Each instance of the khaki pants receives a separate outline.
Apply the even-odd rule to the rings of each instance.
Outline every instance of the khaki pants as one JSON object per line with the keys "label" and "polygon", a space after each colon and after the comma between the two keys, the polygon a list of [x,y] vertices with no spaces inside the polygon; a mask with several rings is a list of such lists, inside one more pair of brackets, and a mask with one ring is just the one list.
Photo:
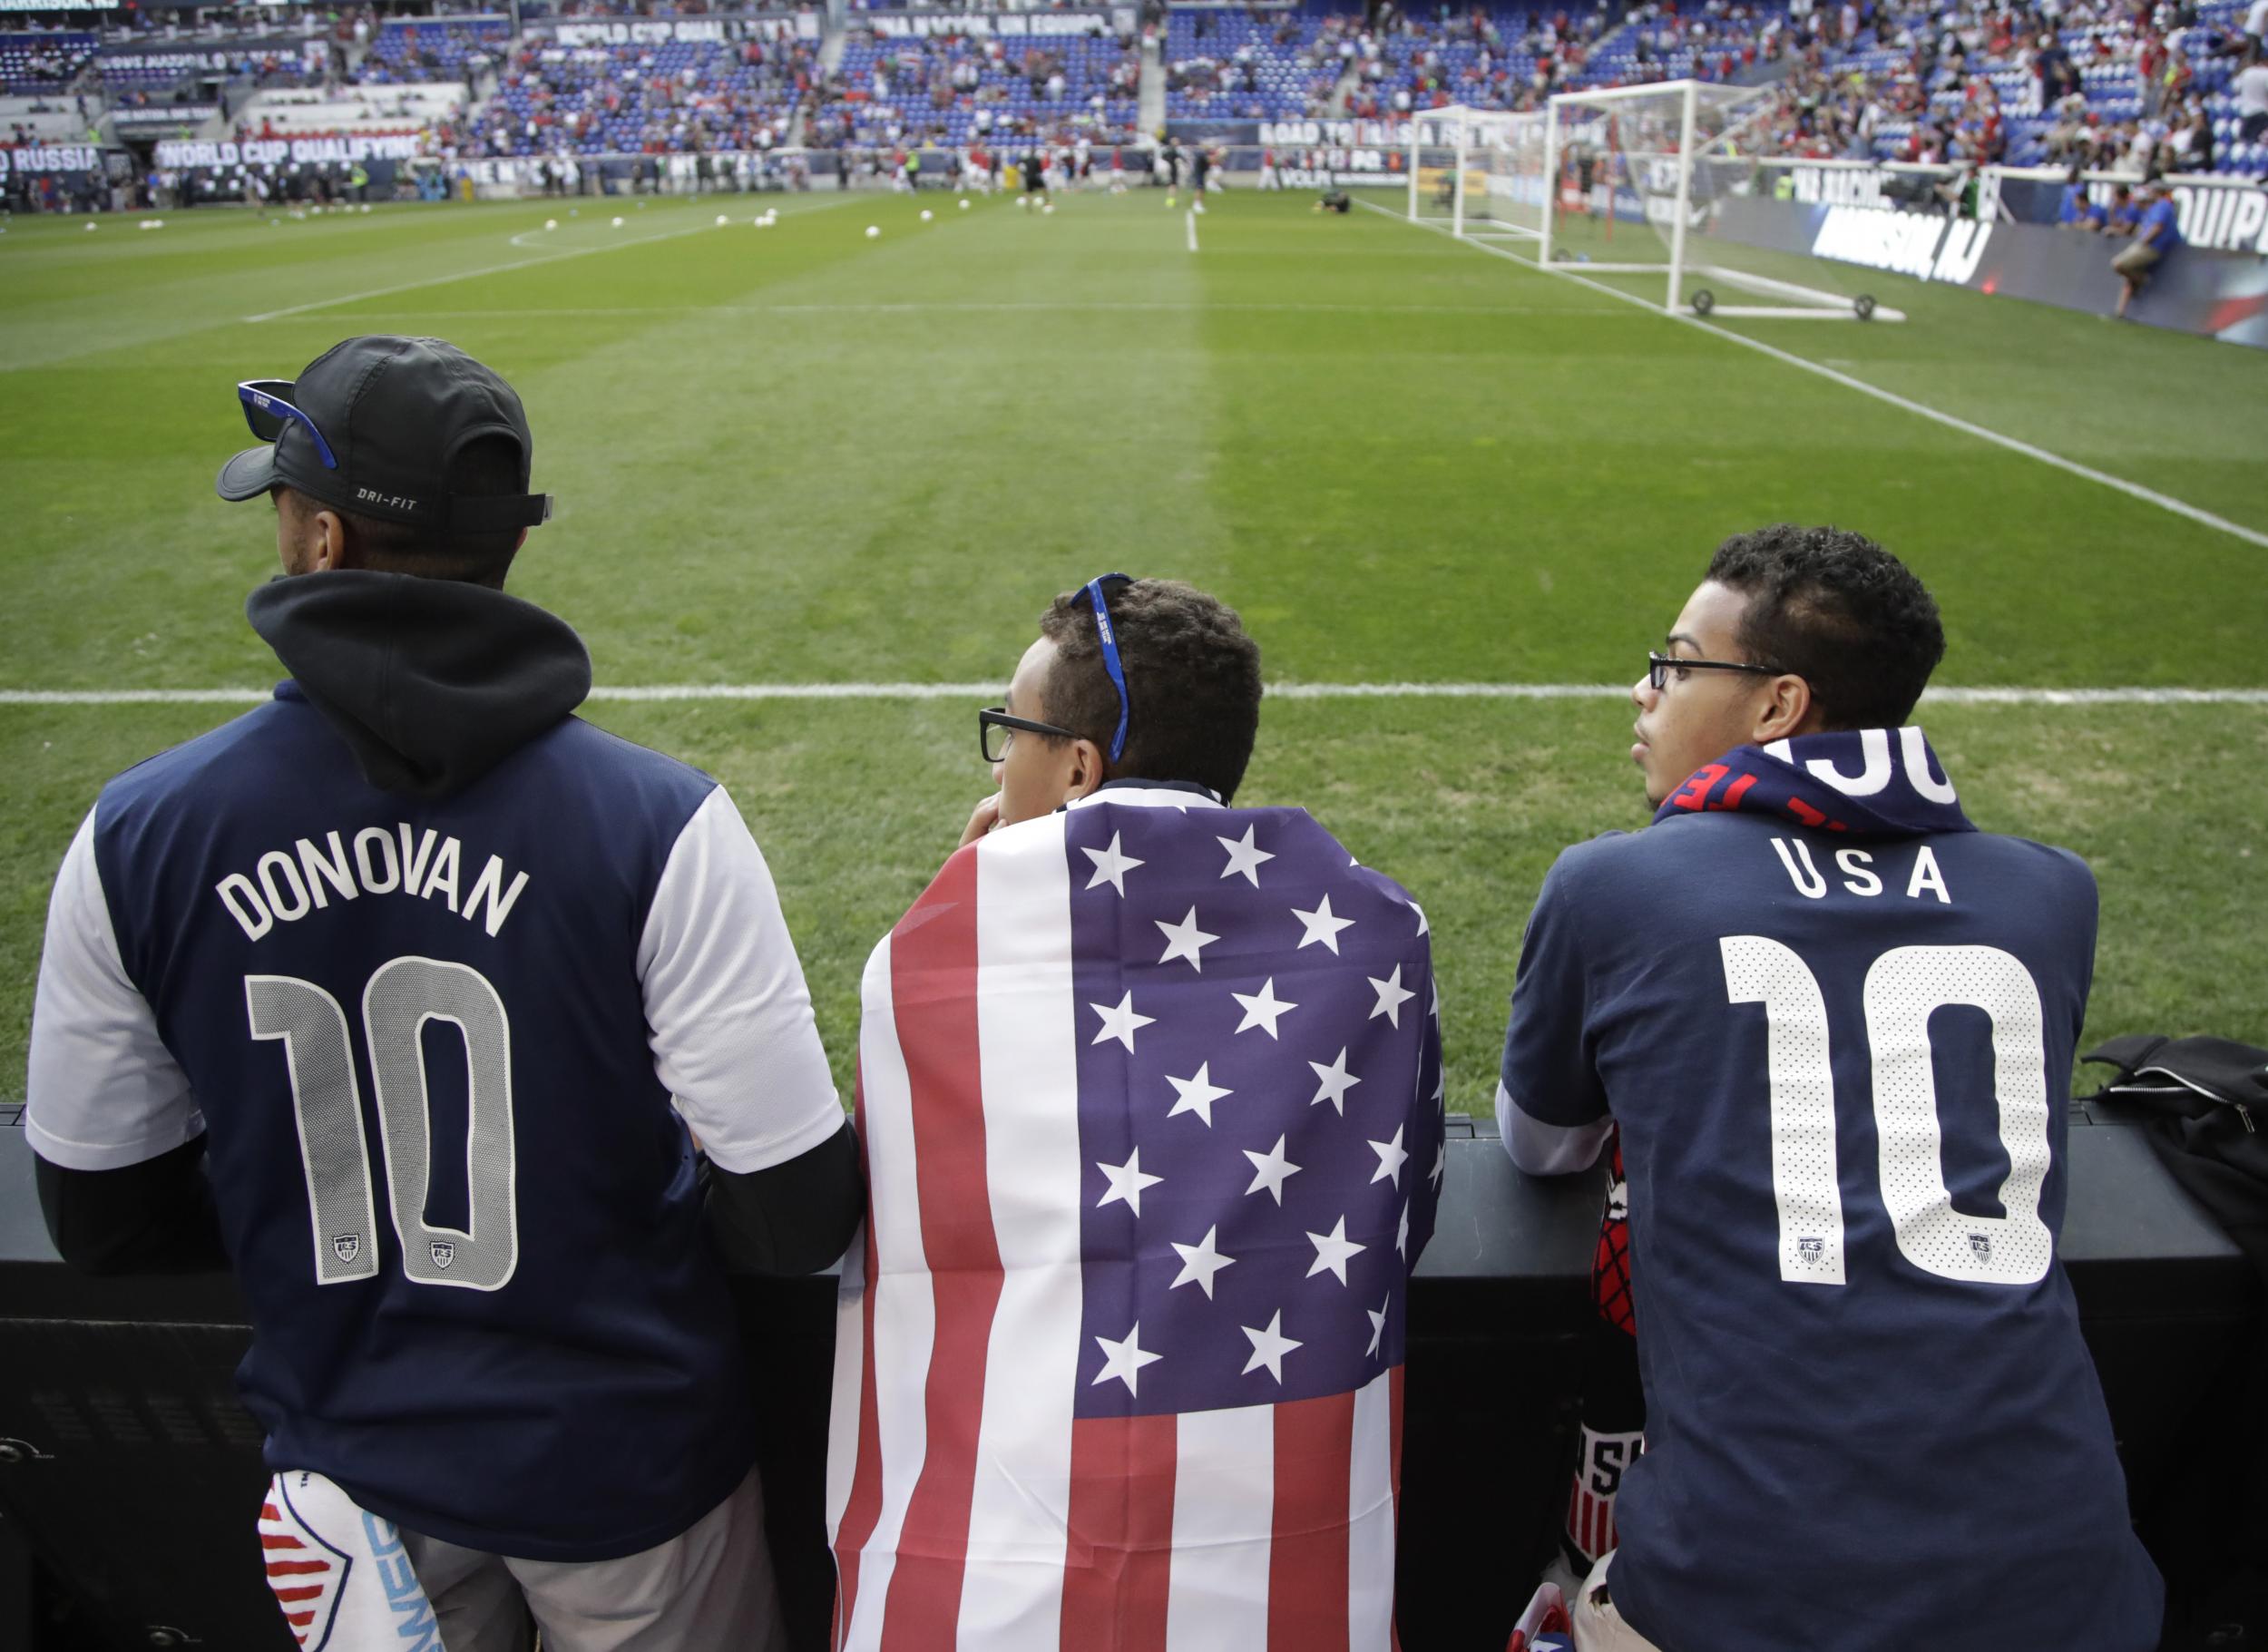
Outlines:
{"label": "khaki pants", "polygon": [[1576,1652],[1659,1652],[1659,1647],[1628,1625],[1611,1601],[1607,1578],[1615,1555],[1609,1553],[1598,1561],[1569,1601]]}
{"label": "khaki pants", "polygon": [[2116,254],[2112,260],[2112,269],[2123,277],[2136,278],[2146,276],[2152,268],[2161,260],[2163,254],[2158,249],[2136,240]]}
{"label": "khaki pants", "polygon": [[446,1652],[532,1652],[529,1614],[542,1631],[543,1652],[777,1652],[787,1646],[766,1539],[760,1484],[753,1470],[735,1492],[679,1537],[630,1557],[589,1563],[538,1562],[479,1552],[404,1530],[400,1538],[435,1614]]}

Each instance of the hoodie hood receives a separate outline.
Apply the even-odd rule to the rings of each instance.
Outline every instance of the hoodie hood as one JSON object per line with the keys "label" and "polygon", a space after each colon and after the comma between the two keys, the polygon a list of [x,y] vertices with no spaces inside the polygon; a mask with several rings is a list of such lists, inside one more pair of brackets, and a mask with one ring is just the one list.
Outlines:
{"label": "hoodie hood", "polygon": [[251,592],[245,607],[249,622],[278,656],[299,689],[350,748],[365,777],[377,788],[431,800],[451,795],[472,784],[525,743],[567,717],[588,695],[592,676],[587,650],[569,625],[539,608],[497,591],[454,581],[359,571],[279,577]]}
{"label": "hoodie hood", "polygon": [[1941,763],[1918,726],[1891,730],[1882,728],[1821,733],[1736,748],[1699,770],[1659,806],[1653,819],[1657,824],[1692,813],[1731,810],[1779,816],[1809,827],[1868,838],[1892,838],[1974,831]]}

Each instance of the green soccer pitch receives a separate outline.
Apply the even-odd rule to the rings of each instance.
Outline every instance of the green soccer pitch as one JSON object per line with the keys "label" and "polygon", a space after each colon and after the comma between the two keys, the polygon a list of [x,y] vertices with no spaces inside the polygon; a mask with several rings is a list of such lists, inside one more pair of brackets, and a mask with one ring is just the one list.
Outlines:
{"label": "green soccer pitch", "polygon": [[[357,331],[437,333],[494,364],[524,396],[557,516],[531,538],[511,587],[580,628],[602,686],[1000,683],[1051,595],[1104,570],[1188,578],[1239,607],[1274,685],[1628,684],[1725,533],[1778,520],[1837,523],[1882,540],[1937,591],[1951,640],[1939,682],[1966,688],[2243,689],[2250,701],[1938,701],[1920,714],[1980,825],[2068,845],[2094,864],[2105,904],[2090,1033],[2211,1031],[2268,1044],[2268,843],[2259,784],[2268,767],[2268,357],[1885,276],[1865,281],[1906,325],[1759,321],[1709,332],[1372,211],[1317,216],[1304,198],[1227,194],[1195,221],[1149,192],[1068,197],[1051,217],[998,201],[854,196],[384,208],[343,218],[190,211],[142,232],[133,219],[16,220],[0,239],[0,1101],[18,1098],[47,885],[78,819],[109,774],[237,713],[229,703],[41,703],[40,692],[261,689],[279,674],[240,605],[275,566],[270,511],[217,500],[212,473],[247,438],[233,383],[282,376]],[[1432,915],[1455,1109],[1488,1109],[1521,927],[1540,876],[1561,845],[1643,820],[1625,699],[1284,695],[1269,700],[1244,802],[1306,805],[1364,860],[1405,883]],[[942,862],[988,782],[968,694],[937,698],[594,699],[589,716],[725,779],[772,862],[846,1097],[864,956]],[[1935,421],[1725,336],[1741,333],[1966,423]]]}

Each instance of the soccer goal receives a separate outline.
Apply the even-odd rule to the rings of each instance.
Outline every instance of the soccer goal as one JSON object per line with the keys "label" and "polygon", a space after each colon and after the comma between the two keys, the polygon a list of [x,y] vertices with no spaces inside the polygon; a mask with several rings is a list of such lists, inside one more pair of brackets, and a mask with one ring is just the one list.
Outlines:
{"label": "soccer goal", "polygon": [[[1714,206],[1723,196],[1753,188],[1754,155],[1774,98],[1773,89],[1736,87],[1685,80],[1641,86],[1565,93],[1549,98],[1543,135],[1542,169],[1549,179],[1537,256],[1548,262],[1582,264],[1585,274],[1661,278],[1635,283],[1637,297],[1660,293],[1660,308],[1731,318],[1901,320],[1903,315],[1877,306],[1872,298],[1767,275],[1726,262],[1728,249],[1706,237]],[[1720,286],[1771,303],[1720,303],[1714,289]]]}
{"label": "soccer goal", "polygon": [[1453,106],[1418,112],[1409,123],[1409,218],[1448,229],[1453,234],[1486,242],[1523,243],[1530,254],[1542,237],[1547,207],[1545,150],[1548,118],[1542,112],[1511,112]]}

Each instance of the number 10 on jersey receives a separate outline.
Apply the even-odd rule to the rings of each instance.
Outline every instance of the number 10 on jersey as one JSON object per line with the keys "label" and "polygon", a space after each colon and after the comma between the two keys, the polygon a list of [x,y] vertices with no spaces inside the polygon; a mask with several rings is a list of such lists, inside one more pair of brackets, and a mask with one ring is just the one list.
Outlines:
{"label": "number 10 on jersey", "polygon": [[[388,1200],[407,1279],[418,1284],[494,1291],[509,1280],[517,1266],[517,1237],[509,1021],[493,984],[468,965],[404,955],[375,972],[362,994],[362,1012],[387,1178]],[[347,1017],[337,999],[318,984],[294,977],[254,975],[244,980],[251,1037],[284,1043],[312,1216],[316,1278],[324,1285],[376,1276],[371,1165]],[[461,1035],[468,1069],[467,1165],[469,1211],[464,1231],[432,1225],[425,1220],[434,1150],[422,1031],[430,1020],[452,1022]]]}
{"label": "number 10 on jersey", "polygon": [[[1961,1282],[2021,1286],[2042,1280],[2053,1259],[2053,1239],[2038,1209],[2051,1156],[2042,1006],[2036,982],[2018,958],[1995,947],[1905,946],[1882,953],[1869,967],[1862,990],[1881,1196],[1902,1256],[1926,1273]],[[1793,949],[1767,937],[1744,934],[1719,942],[1730,1002],[1764,1004],[1767,1027],[1773,1182],[1777,1205],[1780,1276],[1792,1283],[1844,1285],[1844,1235],[1828,1017],[1818,979]],[[1943,1170],[1944,1128],[1939,1108],[1929,1029],[1931,1013],[1949,1005],[1974,1006],[1991,1021],[1996,1130],[2010,1168],[1998,1192],[2003,1217],[1972,1216],[1954,1211]]]}

